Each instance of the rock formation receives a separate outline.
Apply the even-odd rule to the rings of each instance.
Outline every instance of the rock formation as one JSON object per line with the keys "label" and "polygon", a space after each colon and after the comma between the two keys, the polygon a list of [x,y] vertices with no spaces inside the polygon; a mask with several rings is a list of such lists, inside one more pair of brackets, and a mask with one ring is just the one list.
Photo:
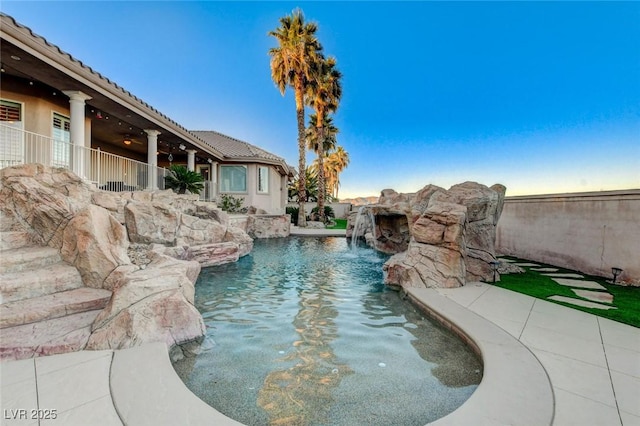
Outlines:
{"label": "rock formation", "polygon": [[[32,233],[35,241],[59,250],[62,259],[78,269],[84,286],[113,292],[107,305],[94,321],[87,347],[93,349],[122,348],[153,341],[163,341],[170,345],[192,340],[204,334],[204,322],[194,306],[194,285],[201,267],[235,261],[252,251],[253,241],[243,230],[230,226],[227,215],[212,204],[200,202],[194,195],[177,195],[170,191],[110,193],[92,187],[68,170],[49,168],[35,163],[2,169],[0,175],[3,214],[13,217]],[[131,243],[136,245],[136,263],[127,255]]]}
{"label": "rock formation", "polygon": [[356,226],[356,214],[350,215],[347,236],[353,239],[363,238],[368,244],[381,251],[395,254],[384,265],[386,284],[396,286],[457,287],[472,281],[490,281],[494,275],[490,262],[495,261],[495,229],[502,210],[506,187],[497,184],[490,188],[474,182],[466,182],[453,186],[448,190],[432,185],[427,185],[415,194],[402,194],[390,189],[383,190],[377,204],[362,207],[359,214],[367,218]]}

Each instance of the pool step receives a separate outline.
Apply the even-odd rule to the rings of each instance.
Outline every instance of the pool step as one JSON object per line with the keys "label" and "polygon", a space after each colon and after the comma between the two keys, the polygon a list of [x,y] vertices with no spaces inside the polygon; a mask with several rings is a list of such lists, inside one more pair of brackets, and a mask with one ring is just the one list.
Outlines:
{"label": "pool step", "polygon": [[33,270],[26,270],[2,274],[0,288],[0,299],[1,303],[5,303],[37,297],[59,292],[76,289],[83,286],[82,279],[78,270],[74,267],[63,262],[52,264]]}
{"label": "pool step", "polygon": [[111,296],[111,292],[106,290],[84,287],[7,303],[0,304],[0,328],[6,328],[43,321],[83,312],[101,309],[105,307]]}
{"label": "pool step", "polygon": [[97,309],[74,314],[58,318],[22,325],[0,329],[0,361],[15,360],[78,351],[84,349],[91,333],[91,325],[101,310]]}
{"label": "pool step", "polygon": [[0,253],[0,274],[24,271],[32,271],[36,269],[58,263],[62,261],[57,249],[51,247],[41,246],[29,246],[11,250],[2,250]]}

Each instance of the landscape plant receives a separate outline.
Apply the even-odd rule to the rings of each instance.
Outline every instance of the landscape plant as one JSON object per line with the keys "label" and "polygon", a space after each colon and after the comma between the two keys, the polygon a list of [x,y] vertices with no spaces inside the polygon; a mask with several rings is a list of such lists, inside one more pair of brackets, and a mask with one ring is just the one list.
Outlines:
{"label": "landscape plant", "polygon": [[[317,174],[316,170],[312,167],[307,167],[305,170],[305,192],[306,200],[312,202],[317,201],[318,187]],[[293,201],[300,202],[299,193],[299,177],[297,177],[288,185],[288,200]]]}
{"label": "landscape plant", "polygon": [[240,213],[243,211],[243,207],[244,199],[240,197],[235,197],[229,194],[221,194],[217,203],[220,208],[224,211],[231,213]]}
{"label": "landscape plant", "polygon": [[290,215],[291,219],[291,223],[297,226],[298,222],[298,214],[299,210],[298,207],[286,207],[285,212]]}
{"label": "landscape plant", "polygon": [[306,226],[304,203],[307,199],[306,192],[305,176],[303,172],[306,168],[305,126],[304,122],[305,106],[305,91],[313,72],[312,65],[322,54],[322,47],[315,35],[318,28],[315,23],[307,23],[301,10],[297,9],[292,14],[279,18],[280,26],[267,34],[276,38],[278,46],[269,50],[271,75],[272,79],[283,96],[287,87],[293,87],[296,107],[296,112],[298,136],[299,163],[298,198],[299,207],[298,220],[299,226]]}
{"label": "landscape plant", "polygon": [[310,106],[314,108],[315,113],[311,118],[310,128],[314,130],[308,147],[316,152],[318,163],[318,208],[320,216],[320,221],[325,222],[324,207],[326,188],[324,162],[325,153],[331,149],[335,148],[336,142],[335,137],[337,130],[328,114],[337,110],[342,93],[341,81],[342,75],[336,66],[336,59],[332,57],[326,58],[319,57],[313,64],[313,76],[307,87],[307,99]]}
{"label": "landscape plant", "polygon": [[313,218],[317,216],[318,220],[324,223],[325,223],[330,219],[334,218],[335,214],[333,208],[330,206],[324,206],[324,215],[322,216],[318,215],[319,209],[318,205],[312,209],[311,213],[311,217]]}
{"label": "landscape plant", "polygon": [[165,188],[170,189],[179,194],[185,194],[188,192],[192,194],[200,194],[204,187],[203,178],[200,174],[189,170],[185,167],[181,165],[172,165],[169,169],[169,174],[165,178]]}

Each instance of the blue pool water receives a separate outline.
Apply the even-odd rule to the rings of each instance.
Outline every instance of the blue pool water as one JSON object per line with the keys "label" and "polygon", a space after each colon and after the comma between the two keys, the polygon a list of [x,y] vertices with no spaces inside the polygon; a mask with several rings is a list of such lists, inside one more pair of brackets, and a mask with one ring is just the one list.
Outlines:
{"label": "blue pool water", "polygon": [[202,314],[207,327],[207,336],[202,343],[199,354],[174,363],[174,367],[187,386],[199,397],[222,413],[247,425],[423,425],[456,410],[473,392],[482,378],[482,366],[477,356],[456,336],[427,318],[397,293],[384,286],[381,267],[387,257],[367,248],[351,251],[344,238],[291,238],[256,241],[252,253],[236,263],[203,269],[196,285],[196,306]]}

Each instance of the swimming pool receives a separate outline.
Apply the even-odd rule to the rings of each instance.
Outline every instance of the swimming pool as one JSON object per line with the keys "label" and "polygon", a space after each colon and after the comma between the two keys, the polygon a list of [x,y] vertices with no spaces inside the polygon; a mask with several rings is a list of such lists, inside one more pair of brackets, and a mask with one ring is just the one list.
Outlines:
{"label": "swimming pool", "polygon": [[220,412],[247,425],[423,425],[453,411],[469,398],[482,378],[482,365],[476,354],[455,335],[435,323],[383,284],[382,264],[388,257],[367,248],[352,251],[344,238],[312,238],[291,237],[284,239],[256,240],[252,253],[236,263],[203,269],[196,285],[196,306],[202,314],[207,327],[207,335],[197,356],[185,358],[173,364],[176,370],[189,389]]}

